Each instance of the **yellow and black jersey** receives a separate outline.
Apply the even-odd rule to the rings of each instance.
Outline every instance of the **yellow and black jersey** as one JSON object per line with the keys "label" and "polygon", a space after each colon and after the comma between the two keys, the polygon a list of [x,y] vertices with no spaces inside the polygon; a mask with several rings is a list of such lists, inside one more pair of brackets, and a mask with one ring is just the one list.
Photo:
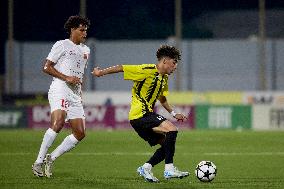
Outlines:
{"label": "yellow and black jersey", "polygon": [[166,96],[168,93],[168,75],[161,75],[159,74],[155,64],[143,64],[141,65],[123,65],[124,77],[125,80],[130,80],[134,81],[132,89],[132,99],[131,106],[129,114],[129,119],[131,120],[140,118],[148,112],[153,112],[154,105],[161,95]]}

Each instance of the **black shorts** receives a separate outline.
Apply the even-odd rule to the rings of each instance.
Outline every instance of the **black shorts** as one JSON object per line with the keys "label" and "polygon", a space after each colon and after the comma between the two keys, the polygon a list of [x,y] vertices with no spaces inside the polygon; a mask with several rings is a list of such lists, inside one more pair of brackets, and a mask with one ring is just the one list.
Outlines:
{"label": "black shorts", "polygon": [[148,112],[150,113],[146,113],[142,118],[139,118],[134,120],[130,120],[130,123],[139,136],[149,143],[152,146],[154,146],[159,143],[157,142],[160,140],[165,137],[164,136],[163,134],[156,133],[151,129],[158,126],[167,119],[162,116],[153,112]]}

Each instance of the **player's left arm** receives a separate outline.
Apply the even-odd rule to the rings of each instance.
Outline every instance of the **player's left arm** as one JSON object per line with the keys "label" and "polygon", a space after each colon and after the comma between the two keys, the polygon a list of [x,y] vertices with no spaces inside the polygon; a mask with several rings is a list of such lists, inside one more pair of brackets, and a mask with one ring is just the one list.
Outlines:
{"label": "player's left arm", "polygon": [[167,100],[166,96],[162,96],[164,95],[160,96],[159,100],[162,106],[175,118],[179,121],[183,121],[187,120],[187,118],[184,114],[180,113],[176,113],[173,109],[169,104]]}
{"label": "player's left arm", "polygon": [[121,65],[115,65],[117,66],[113,66],[103,69],[102,69],[98,67],[94,68],[92,72],[93,75],[99,77],[109,74],[117,73],[119,72],[123,72],[123,66]]}

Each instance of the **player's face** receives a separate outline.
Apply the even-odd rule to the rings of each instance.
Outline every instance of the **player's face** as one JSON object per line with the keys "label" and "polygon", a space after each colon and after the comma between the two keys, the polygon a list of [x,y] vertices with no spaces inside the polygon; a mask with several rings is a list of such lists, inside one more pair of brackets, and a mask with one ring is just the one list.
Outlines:
{"label": "player's face", "polygon": [[89,29],[85,26],[81,25],[77,28],[75,28],[71,30],[72,36],[73,36],[75,41],[78,43],[84,43],[86,41],[87,33],[87,29]]}
{"label": "player's face", "polygon": [[165,58],[165,67],[166,73],[170,75],[171,74],[176,70],[177,66],[177,60],[169,58]]}

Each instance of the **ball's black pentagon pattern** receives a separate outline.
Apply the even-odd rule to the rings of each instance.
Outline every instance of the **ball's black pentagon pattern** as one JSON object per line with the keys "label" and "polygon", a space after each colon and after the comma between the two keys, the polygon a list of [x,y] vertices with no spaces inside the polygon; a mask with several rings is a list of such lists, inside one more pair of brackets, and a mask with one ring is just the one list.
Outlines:
{"label": "ball's black pentagon pattern", "polygon": [[210,161],[201,161],[197,166],[195,170],[196,177],[201,181],[204,182],[211,182],[215,177],[217,173],[217,169],[214,163]]}

